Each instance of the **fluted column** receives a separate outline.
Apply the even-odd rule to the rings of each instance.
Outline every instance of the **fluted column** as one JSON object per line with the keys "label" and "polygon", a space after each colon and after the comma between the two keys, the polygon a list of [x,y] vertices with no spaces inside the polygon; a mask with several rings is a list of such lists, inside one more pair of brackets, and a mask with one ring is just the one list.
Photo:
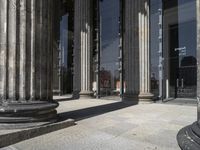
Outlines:
{"label": "fluted column", "polygon": [[80,43],[80,18],[81,10],[80,12],[81,8],[80,10],[81,5],[80,0],[75,0],[75,4],[74,19],[74,44],[73,61],[73,96],[75,99],[79,98],[79,93],[81,88],[80,87],[81,76],[80,75],[81,71],[80,73],[80,57],[81,59],[80,52],[81,48]]}
{"label": "fluted column", "polygon": [[56,115],[55,108],[59,105],[52,100],[52,30],[53,16],[52,18],[53,6],[53,0],[0,0],[0,123],[17,123],[21,127],[31,125],[25,123],[32,122],[37,122],[46,123],[55,119]]}
{"label": "fluted column", "polygon": [[148,0],[125,0],[124,29],[123,42],[124,48],[123,46],[124,54],[124,75],[125,79],[126,90],[124,94],[124,100],[133,100],[137,102],[139,101],[137,100],[148,100],[152,98],[152,94],[150,92],[150,66],[149,33],[149,4]]}
{"label": "fluted column", "polygon": [[138,1],[136,0],[125,0],[124,21],[123,45],[124,55],[124,72],[125,88],[125,92],[123,98],[125,100],[129,100],[136,101],[138,100],[139,88],[139,41],[138,36],[139,34],[138,29],[139,31],[138,16]]}
{"label": "fluted column", "polygon": [[74,90],[79,91],[80,89],[80,96],[89,96],[92,94],[91,89],[91,63],[92,43],[93,45],[92,38],[92,19],[93,19],[92,15],[93,11],[92,4],[92,0],[75,0],[75,35],[75,56],[74,60],[75,66],[74,70],[75,70],[74,74],[80,73],[80,75],[75,75],[74,79],[76,80],[74,84],[76,85],[74,85],[76,89]]}
{"label": "fluted column", "polygon": [[152,100],[153,95],[151,94],[150,87],[150,44],[149,40],[150,36],[149,35],[150,31],[149,18],[149,0],[140,0],[139,5],[138,18],[139,16],[139,59],[140,81],[140,87],[139,100],[150,101]]}
{"label": "fluted column", "polygon": [[200,148],[200,1],[198,0],[196,2],[196,11],[197,17],[196,15],[197,27],[197,104],[198,102],[197,109],[197,121],[190,125],[183,128],[178,132],[177,139],[179,145],[182,150],[199,150]]}

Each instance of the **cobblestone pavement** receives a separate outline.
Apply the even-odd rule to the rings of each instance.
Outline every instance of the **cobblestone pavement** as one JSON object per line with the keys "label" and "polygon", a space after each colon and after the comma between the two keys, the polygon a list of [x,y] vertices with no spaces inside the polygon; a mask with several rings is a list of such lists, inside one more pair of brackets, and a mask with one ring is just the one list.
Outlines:
{"label": "cobblestone pavement", "polygon": [[176,140],[176,135],[179,129],[190,124],[196,120],[196,106],[165,104],[143,104],[137,105],[125,104],[119,101],[103,100],[86,100],[82,100],[64,101],[60,102],[60,107],[57,109],[61,117],[66,118],[73,118],[77,120],[77,125],[28,140],[19,143],[2,149],[3,150],[179,150]]}

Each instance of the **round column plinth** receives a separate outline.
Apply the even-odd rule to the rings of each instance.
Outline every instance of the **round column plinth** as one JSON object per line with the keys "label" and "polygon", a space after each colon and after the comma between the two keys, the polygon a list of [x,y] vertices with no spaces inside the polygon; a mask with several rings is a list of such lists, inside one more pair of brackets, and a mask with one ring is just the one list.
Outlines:
{"label": "round column plinth", "polygon": [[140,93],[138,97],[139,99],[139,101],[144,102],[153,103],[153,100],[152,99],[154,95],[150,93]]}
{"label": "round column plinth", "polygon": [[80,98],[79,91],[73,91],[73,99],[79,99]]}
{"label": "round column plinth", "polygon": [[91,91],[82,91],[79,93],[81,99],[82,98],[92,98],[93,94],[93,92]]}
{"label": "round column plinth", "polygon": [[54,108],[58,107],[58,103],[54,101],[22,101],[20,102],[4,102],[4,103],[0,105],[0,128],[7,129],[20,128],[24,128],[38,126],[51,123],[57,121],[57,112]]}
{"label": "round column plinth", "polygon": [[200,127],[198,123],[199,122],[196,122],[191,125],[186,127],[185,127],[179,131],[178,135],[177,136],[177,140],[179,145],[182,150],[200,150]]}
{"label": "round column plinth", "polygon": [[123,101],[125,102],[129,102],[133,103],[138,104],[138,95],[134,94],[126,93],[123,95]]}

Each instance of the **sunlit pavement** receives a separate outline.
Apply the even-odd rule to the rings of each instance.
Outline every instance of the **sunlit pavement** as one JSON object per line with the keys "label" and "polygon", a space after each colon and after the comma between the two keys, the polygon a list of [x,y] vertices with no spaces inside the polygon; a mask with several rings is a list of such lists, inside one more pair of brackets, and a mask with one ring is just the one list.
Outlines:
{"label": "sunlit pavement", "polygon": [[41,136],[21,142],[17,144],[4,148],[4,150],[166,150],[178,150],[179,148],[177,144],[176,137],[178,130],[185,126],[190,124],[196,120],[197,116],[195,105],[191,106],[185,105],[165,104],[159,103],[134,105],[121,103],[123,102],[108,100],[84,99],[78,100],[69,100],[60,102],[58,112],[63,119],[71,118],[76,119],[77,125]]}

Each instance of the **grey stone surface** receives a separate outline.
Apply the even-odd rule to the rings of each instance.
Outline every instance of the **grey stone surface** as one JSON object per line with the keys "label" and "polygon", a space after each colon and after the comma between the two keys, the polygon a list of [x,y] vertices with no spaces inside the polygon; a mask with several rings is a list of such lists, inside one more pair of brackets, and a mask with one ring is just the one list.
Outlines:
{"label": "grey stone surface", "polygon": [[152,101],[153,96],[150,92],[150,50],[149,35],[150,37],[149,30],[150,27],[149,22],[149,1],[147,0],[127,0],[123,3],[125,3],[125,7],[124,11],[125,15],[124,20],[124,33],[123,37],[124,37],[123,41],[124,59],[124,68],[125,72],[124,76],[126,85],[126,89],[124,97],[124,100],[139,101],[137,100],[146,101]]}
{"label": "grey stone surface", "polygon": [[91,72],[91,68],[93,44],[93,16],[93,9],[92,0],[76,0],[75,3],[75,36],[74,59],[74,80],[73,78],[74,86],[74,97],[77,97],[77,95],[80,91],[80,96],[88,96],[92,95],[91,88],[91,79],[92,81]]}
{"label": "grey stone surface", "polygon": [[150,24],[149,20],[150,16],[150,7],[149,0],[138,0],[139,5],[138,9],[139,23],[139,36],[138,34],[139,42],[139,69],[140,75],[139,73],[140,87],[139,100],[144,101],[152,101],[152,99],[153,95],[149,92],[151,91],[150,86],[151,86],[150,83],[151,83],[150,76],[151,76],[150,69],[151,62],[150,61]]}
{"label": "grey stone surface", "polygon": [[123,37],[124,37],[123,41],[124,59],[124,68],[125,72],[124,77],[126,84],[126,89],[124,97],[125,100],[134,100],[135,97],[137,99],[139,92],[139,45],[139,37],[138,39],[139,33],[139,20],[138,16],[139,8],[139,0],[134,0],[136,1],[130,0],[126,0],[124,5],[125,9],[124,14],[125,14],[124,27],[124,33]]}
{"label": "grey stone surface", "polygon": [[0,131],[0,147],[4,147],[9,145],[14,144],[18,142],[39,136],[45,134],[55,131],[71,126],[75,125],[75,124],[74,120],[70,119],[62,121],[60,121],[55,123],[39,126],[32,128],[13,130],[6,130]]}
{"label": "grey stone surface", "polygon": [[[64,129],[54,132],[19,143],[3,149],[1,150],[8,150],[12,149],[23,150],[67,150],[65,149],[74,150],[122,150],[120,149],[129,150],[179,150],[176,140],[176,137],[178,130],[196,120],[196,106],[185,106],[169,104],[168,105],[162,104],[151,104],[129,105],[108,111],[101,111],[101,107],[105,108],[105,105],[113,107],[119,102],[115,101],[97,100],[95,99],[91,100],[83,99],[81,100],[77,100],[62,102],[61,101],[58,110],[59,113],[72,112],[70,117],[77,116],[74,114],[78,113],[84,109],[87,109],[87,112],[92,113],[92,108],[95,108],[96,112],[101,112],[98,114],[86,116],[83,118],[77,118],[77,125],[69,128]],[[121,103],[120,105],[125,105]]]}
{"label": "grey stone surface", "polygon": [[197,10],[197,89],[198,105],[198,121],[200,121],[200,3],[198,0],[196,4],[197,8],[196,6]]}
{"label": "grey stone surface", "polygon": [[24,0],[16,1],[18,0],[1,0],[0,3],[1,8],[0,11],[0,53],[1,63],[0,65],[2,69],[0,73],[0,101],[1,103],[13,101],[40,100],[47,100],[52,99],[52,87],[51,83],[52,71],[52,41],[53,9],[54,1],[48,1],[44,0],[38,1],[32,0],[28,1]]}
{"label": "grey stone surface", "polygon": [[46,122],[55,120],[56,114],[55,108],[59,105],[53,101],[52,86],[52,71],[53,67],[52,62],[52,45],[53,29],[52,31],[53,23],[54,1],[40,0],[41,1],[31,0],[0,0],[0,72],[0,123],[8,123],[6,126],[11,123],[14,123],[9,127],[14,127],[20,124],[15,123],[23,123],[25,127],[27,125],[31,122]]}

